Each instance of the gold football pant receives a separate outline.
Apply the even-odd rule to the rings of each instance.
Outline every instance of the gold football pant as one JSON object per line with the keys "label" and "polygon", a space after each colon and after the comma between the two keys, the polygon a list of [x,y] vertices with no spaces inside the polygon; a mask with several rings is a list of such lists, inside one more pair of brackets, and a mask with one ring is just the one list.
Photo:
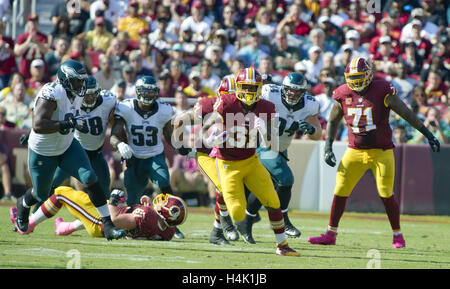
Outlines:
{"label": "gold football pant", "polygon": [[355,186],[367,170],[371,169],[375,178],[377,189],[380,197],[384,198],[388,198],[392,196],[394,183],[395,169],[395,161],[393,151],[393,149],[384,150],[380,149],[357,149],[347,148],[337,170],[336,181],[336,186],[334,192],[335,196],[347,197],[350,195]]}
{"label": "gold football pant", "polygon": [[261,163],[257,155],[255,154],[251,157],[244,160],[226,160],[216,159],[216,165],[223,195],[226,205],[231,216],[235,221],[240,222],[245,218],[246,201],[244,185],[257,197],[263,206],[278,209],[280,206],[280,202],[269,173],[265,167]]}
{"label": "gold football pant", "polygon": [[89,235],[93,237],[103,237],[102,228],[102,222],[97,210],[86,193],[82,191],[77,191],[70,187],[62,186],[56,188],[54,194],[43,203],[43,212],[49,218],[57,214],[57,213],[64,205],[70,213],[70,214],[82,222]]}

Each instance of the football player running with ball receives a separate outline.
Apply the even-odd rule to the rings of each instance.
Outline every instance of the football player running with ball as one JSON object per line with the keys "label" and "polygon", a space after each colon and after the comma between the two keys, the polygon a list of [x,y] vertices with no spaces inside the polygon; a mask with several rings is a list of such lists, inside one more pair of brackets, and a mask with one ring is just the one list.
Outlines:
{"label": "football player running with ball", "polygon": [[357,183],[367,170],[371,169],[375,178],[378,193],[384,205],[393,233],[393,248],[400,248],[405,247],[405,241],[400,229],[400,214],[398,205],[393,195],[393,190],[395,170],[395,161],[393,152],[392,131],[389,124],[389,113],[391,109],[418,130],[426,137],[433,152],[440,152],[440,143],[411,110],[400,100],[394,87],[388,82],[384,80],[372,80],[373,72],[370,64],[364,58],[356,57],[348,64],[345,74],[346,83],[337,88],[334,92],[333,99],[337,101],[333,105],[327,125],[325,151],[324,157],[327,164],[334,167],[336,162],[332,147],[340,121],[343,117],[347,123],[349,144],[345,153],[337,168],[336,183],[328,228],[325,234],[318,237],[311,237],[307,240],[312,244],[335,245],[339,222],[344,212],[347,199]]}
{"label": "football player running with ball", "polygon": [[273,142],[271,135],[271,119],[275,114],[275,107],[273,103],[260,99],[262,82],[261,74],[252,68],[247,68],[240,71],[236,77],[236,94],[226,94],[221,96],[213,107],[218,114],[218,121],[225,125],[225,130],[216,134],[218,138],[211,142],[218,147],[216,155],[216,165],[223,195],[228,211],[233,219],[238,222],[242,221],[245,217],[246,199],[244,186],[247,186],[267,209],[270,222],[276,238],[276,254],[286,256],[301,256],[298,252],[289,247],[286,239],[283,215],[280,208],[280,201],[274,187],[269,173],[261,163],[256,153],[258,132],[265,142]]}
{"label": "football player running with ball", "polygon": [[[300,73],[292,72],[287,75],[283,80],[282,85],[269,84],[262,86],[262,98],[273,103],[279,118],[279,148],[276,152],[262,146],[258,147],[256,151],[261,162],[271,175],[280,200],[281,208],[284,219],[286,235],[292,237],[299,237],[301,233],[290,221],[288,215],[288,207],[291,197],[291,192],[294,181],[294,176],[288,164],[287,150],[296,132],[299,130],[308,135],[311,140],[320,140],[322,133],[322,129],[318,118],[319,112],[319,104],[312,95],[306,94],[307,84],[306,80]],[[246,242],[254,244],[255,242],[252,235],[252,229],[253,221],[262,204],[259,201],[252,192],[248,198],[245,219],[237,227]]]}
{"label": "football player running with ball", "polygon": [[75,130],[82,130],[86,125],[86,119],[80,115],[80,110],[86,91],[86,83],[88,76],[83,65],[77,61],[69,60],[60,65],[57,74],[57,80],[44,85],[35,99],[33,114],[33,123],[28,142],[28,162],[33,188],[28,190],[17,202],[17,211],[14,217],[14,223],[19,233],[29,233],[32,229],[29,225],[29,215],[30,207],[49,198],[55,171],[58,167],[84,184],[87,195],[94,206],[103,224],[105,236],[108,240],[122,238],[126,231],[117,229],[112,223],[105,193],[103,189],[85,151],[78,141],[74,136]]}

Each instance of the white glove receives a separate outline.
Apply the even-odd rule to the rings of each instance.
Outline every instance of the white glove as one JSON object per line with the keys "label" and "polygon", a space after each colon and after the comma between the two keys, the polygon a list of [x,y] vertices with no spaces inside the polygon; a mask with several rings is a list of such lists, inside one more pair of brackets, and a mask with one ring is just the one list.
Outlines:
{"label": "white glove", "polygon": [[255,117],[255,121],[254,126],[262,135],[266,135],[267,133],[267,129],[266,124],[264,120],[258,117]]}
{"label": "white glove", "polygon": [[205,144],[209,147],[213,147],[219,145],[223,143],[227,140],[228,135],[226,131],[222,131],[218,128],[215,128],[212,132],[210,136],[205,140]]}
{"label": "white glove", "polygon": [[129,159],[133,156],[133,152],[130,146],[127,144],[123,142],[121,142],[117,144],[117,148],[119,152],[123,158],[124,159]]}

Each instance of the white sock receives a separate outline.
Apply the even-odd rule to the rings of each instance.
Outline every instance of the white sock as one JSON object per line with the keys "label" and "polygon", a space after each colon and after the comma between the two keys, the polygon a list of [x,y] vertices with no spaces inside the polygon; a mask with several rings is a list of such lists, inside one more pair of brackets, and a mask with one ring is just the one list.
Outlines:
{"label": "white sock", "polygon": [[38,209],[38,210],[31,215],[30,218],[32,220],[37,224],[48,219],[48,217],[44,215],[43,211],[42,210],[40,206]]}
{"label": "white sock", "polygon": [[392,233],[394,234],[392,235],[397,236],[402,234],[402,232],[400,231],[396,231]]}
{"label": "white sock", "polygon": [[220,215],[224,217],[228,216],[229,215],[228,211],[225,211],[219,210]]}
{"label": "white sock", "polygon": [[215,220],[213,225],[215,228],[222,229],[222,228],[221,224],[216,221],[218,220]]}
{"label": "white sock", "polygon": [[96,207],[96,208],[98,212],[100,217],[102,218],[110,216],[110,212],[107,204],[104,205],[100,207]]}
{"label": "white sock", "polygon": [[286,239],[285,232],[281,233],[275,234],[276,239],[276,243],[279,244],[283,243]]}
{"label": "white sock", "polygon": [[84,226],[82,222],[81,221],[77,219],[78,220],[73,221],[72,223],[73,227],[77,230],[84,228]]}

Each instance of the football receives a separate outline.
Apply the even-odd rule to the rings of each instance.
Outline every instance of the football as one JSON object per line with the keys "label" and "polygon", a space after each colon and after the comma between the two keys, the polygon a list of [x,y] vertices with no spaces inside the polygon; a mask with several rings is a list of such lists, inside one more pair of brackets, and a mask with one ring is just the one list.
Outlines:
{"label": "football", "polygon": [[217,123],[219,122],[215,123],[208,128],[208,136],[211,136],[213,134],[218,135],[224,131],[225,129],[225,125],[222,123]]}

